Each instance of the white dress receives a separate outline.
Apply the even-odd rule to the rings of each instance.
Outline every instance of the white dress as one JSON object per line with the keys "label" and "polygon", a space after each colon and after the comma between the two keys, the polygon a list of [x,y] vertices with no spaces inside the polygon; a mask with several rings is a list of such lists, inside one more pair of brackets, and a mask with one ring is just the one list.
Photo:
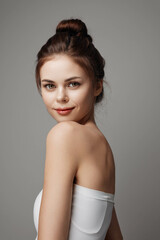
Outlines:
{"label": "white dress", "polygon": [[[114,205],[114,194],[108,193],[101,191],[89,188],[75,184],[73,184],[72,208],[71,213],[71,219],[68,240],[104,240],[111,221],[113,207]],[[39,214],[43,189],[42,189],[35,200],[33,210],[33,214],[34,224],[38,234],[38,226]],[[37,236],[35,240],[39,239],[37,234]]]}

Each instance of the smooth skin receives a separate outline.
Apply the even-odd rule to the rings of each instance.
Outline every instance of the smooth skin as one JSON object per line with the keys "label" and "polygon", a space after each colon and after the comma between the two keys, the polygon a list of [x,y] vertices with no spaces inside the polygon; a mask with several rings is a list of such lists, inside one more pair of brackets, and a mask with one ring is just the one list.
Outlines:
{"label": "smooth skin", "polygon": [[[39,217],[38,234],[38,240],[67,240],[68,238],[71,214],[72,194],[73,183],[86,187],[115,194],[115,169],[113,153],[106,139],[97,126],[94,119],[94,104],[95,98],[102,90],[102,81],[93,89],[92,81],[86,74],[80,66],[73,62],[71,58],[65,55],[54,55],[52,59],[48,60],[41,68],[40,75],[42,84],[41,89],[42,97],[48,112],[58,122],[49,132],[46,139],[46,154],[44,174],[44,181],[42,198]],[[114,207],[111,223],[105,240],[119,240],[123,239],[118,222]],[[59,115],[55,109],[64,107],[75,107],[68,115]],[[74,77],[76,78],[65,81]]]}

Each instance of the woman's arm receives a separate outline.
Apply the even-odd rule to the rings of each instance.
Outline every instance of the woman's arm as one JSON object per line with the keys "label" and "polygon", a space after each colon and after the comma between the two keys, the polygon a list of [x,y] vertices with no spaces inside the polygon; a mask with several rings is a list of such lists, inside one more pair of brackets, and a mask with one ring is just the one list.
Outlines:
{"label": "woman's arm", "polygon": [[60,123],[51,130],[47,136],[46,145],[46,155],[44,177],[44,181],[42,198],[39,217],[38,232],[38,240],[67,240],[69,230],[71,213],[72,193],[73,183],[74,177],[77,170],[76,155],[75,153],[77,144],[75,140],[75,132],[73,128],[67,123]]}
{"label": "woman's arm", "polygon": [[113,207],[112,217],[110,225],[108,230],[107,233],[105,240],[123,240],[123,238],[120,228],[117,217],[115,207]]}

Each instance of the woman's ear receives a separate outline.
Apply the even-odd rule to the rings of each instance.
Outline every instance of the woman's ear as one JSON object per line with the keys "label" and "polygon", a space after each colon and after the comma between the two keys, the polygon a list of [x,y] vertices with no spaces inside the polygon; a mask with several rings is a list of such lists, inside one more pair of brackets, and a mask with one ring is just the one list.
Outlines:
{"label": "woman's ear", "polygon": [[103,85],[103,79],[102,79],[97,82],[96,83],[94,91],[94,96],[98,96],[102,91]]}

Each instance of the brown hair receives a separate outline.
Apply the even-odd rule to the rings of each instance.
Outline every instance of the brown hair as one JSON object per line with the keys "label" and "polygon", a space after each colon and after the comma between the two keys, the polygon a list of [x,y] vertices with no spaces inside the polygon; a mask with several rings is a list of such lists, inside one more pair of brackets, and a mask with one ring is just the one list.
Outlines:
{"label": "brown hair", "polygon": [[[93,80],[93,86],[99,81],[104,78],[105,73],[104,72],[105,61],[99,52],[95,47],[92,41],[92,37],[88,33],[87,28],[84,22],[79,19],[66,19],[68,20],[63,20],[57,25],[56,30],[56,34],[49,38],[47,42],[41,48],[37,55],[37,61],[35,73],[36,78],[36,82],[39,93],[41,94],[41,86],[40,73],[40,69],[45,62],[53,58],[53,55],[58,54],[64,54],[72,58],[74,62],[81,66],[84,70]],[[104,96],[104,87],[101,92],[96,98],[95,103],[100,102]]]}

